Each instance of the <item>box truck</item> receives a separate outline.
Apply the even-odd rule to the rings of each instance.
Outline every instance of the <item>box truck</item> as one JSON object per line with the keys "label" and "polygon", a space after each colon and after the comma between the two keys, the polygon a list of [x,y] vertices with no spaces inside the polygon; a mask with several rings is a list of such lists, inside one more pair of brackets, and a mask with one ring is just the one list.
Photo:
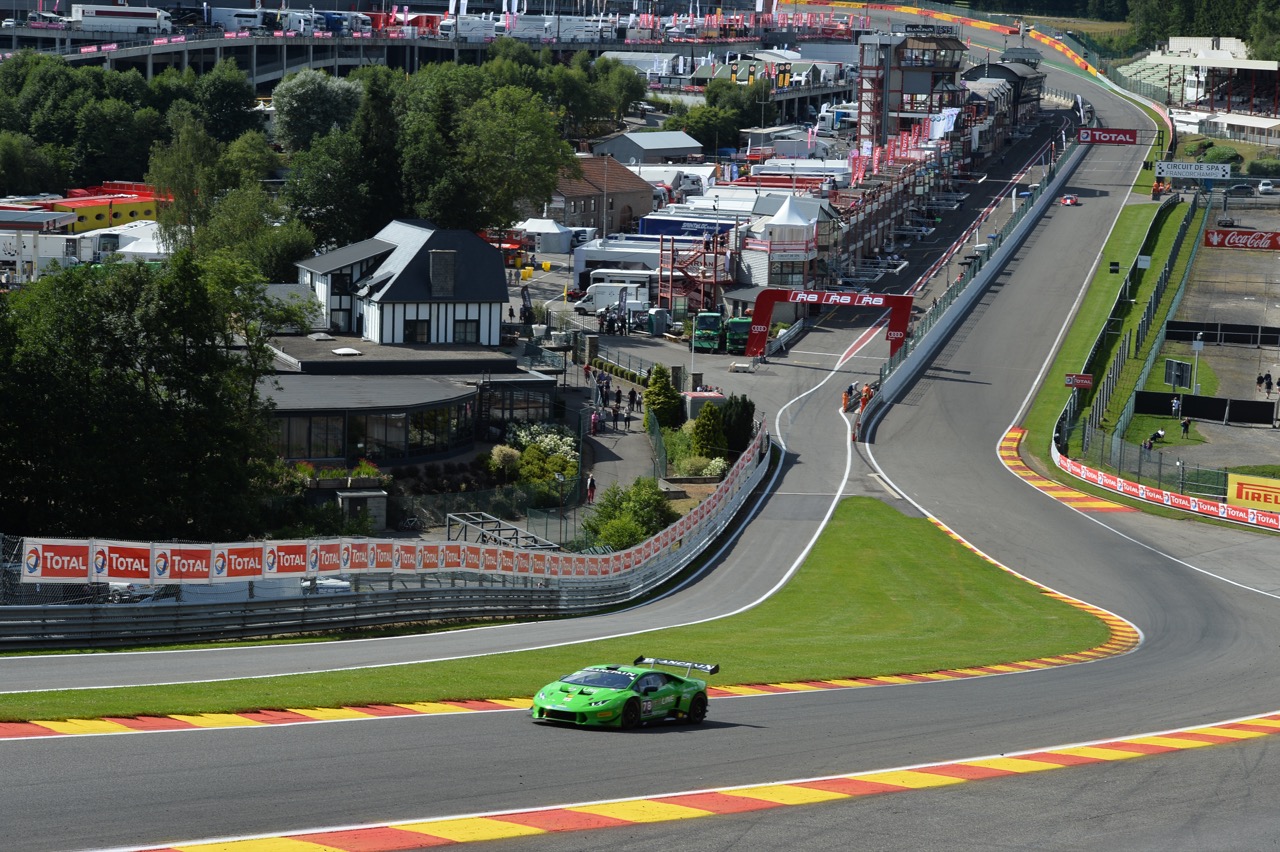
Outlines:
{"label": "box truck", "polygon": [[70,28],[88,32],[129,33],[143,34],[172,33],[172,26],[170,13],[158,8],[75,4],[71,8],[71,15],[68,22]]}

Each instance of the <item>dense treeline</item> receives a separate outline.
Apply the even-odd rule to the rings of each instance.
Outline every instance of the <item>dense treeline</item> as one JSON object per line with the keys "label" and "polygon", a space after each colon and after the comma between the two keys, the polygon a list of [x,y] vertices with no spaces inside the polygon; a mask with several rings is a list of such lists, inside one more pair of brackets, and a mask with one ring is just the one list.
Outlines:
{"label": "dense treeline", "polygon": [[502,39],[482,66],[430,65],[410,76],[381,66],[362,67],[345,80],[308,70],[285,79],[274,92],[277,137],[267,146],[265,118],[247,76],[228,60],[205,75],[168,69],[147,83],[139,73],[70,66],[59,57],[25,53],[0,65],[0,196],[55,192],[108,180],[152,180],[176,196],[164,223],[166,238],[175,244],[189,245],[194,227],[207,223],[225,194],[245,181],[258,182],[285,166],[284,218],[295,217],[311,231],[320,248],[364,238],[398,216],[428,217],[443,227],[478,228],[507,226],[549,198],[561,168],[575,168],[570,140],[611,129],[632,103],[647,94],[643,80],[622,64],[578,54],[565,65],[520,43]]}
{"label": "dense treeline", "polygon": [[294,262],[325,246],[365,239],[396,216],[423,216],[449,228],[503,227],[550,196],[561,168],[576,168],[569,139],[614,124],[645,88],[632,70],[581,56],[562,66],[521,46],[506,44],[482,66],[432,65],[411,76],[383,67],[362,68],[346,81],[308,70],[280,83],[275,98],[280,134],[272,140],[247,76],[228,61],[203,76],[168,69],[148,83],[137,73],[70,67],[60,58],[27,53],[0,64],[0,195],[58,192],[107,180],[146,180],[174,197],[159,215],[162,239],[176,254],[160,265],[112,263],[71,267],[0,297],[0,513],[5,533],[226,541],[283,529],[306,535],[318,519],[268,513],[263,499],[296,487],[272,453],[270,408],[258,390],[272,367],[266,339],[282,329],[307,326],[304,310],[265,298],[265,282],[295,280]]}

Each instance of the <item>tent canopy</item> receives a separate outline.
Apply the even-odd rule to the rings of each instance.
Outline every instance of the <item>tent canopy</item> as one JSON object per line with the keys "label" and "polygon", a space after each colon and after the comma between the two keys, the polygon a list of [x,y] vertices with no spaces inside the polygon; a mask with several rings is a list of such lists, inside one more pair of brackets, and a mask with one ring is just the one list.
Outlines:
{"label": "tent canopy", "polygon": [[515,227],[519,230],[523,231],[528,234],[556,234],[569,233],[570,229],[551,219],[545,219],[538,218],[534,219],[529,219]]}

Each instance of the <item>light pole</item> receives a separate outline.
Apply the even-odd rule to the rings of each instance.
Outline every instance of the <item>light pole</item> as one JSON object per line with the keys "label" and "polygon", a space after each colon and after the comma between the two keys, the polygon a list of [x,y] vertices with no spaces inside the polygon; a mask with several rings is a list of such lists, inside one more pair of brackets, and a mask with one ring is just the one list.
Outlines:
{"label": "light pole", "polygon": [[563,544],[564,540],[565,520],[564,487],[566,479],[563,473],[557,472],[554,475],[559,487],[560,521],[559,543]]}

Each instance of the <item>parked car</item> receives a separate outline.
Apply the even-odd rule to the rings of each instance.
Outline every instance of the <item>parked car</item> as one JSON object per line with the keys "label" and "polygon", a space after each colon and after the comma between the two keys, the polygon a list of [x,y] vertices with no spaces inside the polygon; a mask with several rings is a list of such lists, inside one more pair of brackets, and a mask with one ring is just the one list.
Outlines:
{"label": "parked car", "polygon": [[112,603],[136,603],[154,597],[158,590],[156,586],[129,582],[109,582],[108,600]]}
{"label": "parked car", "polygon": [[1254,187],[1252,185],[1243,183],[1231,186],[1226,191],[1226,195],[1230,197],[1254,197],[1256,194]]}
{"label": "parked car", "polygon": [[1259,182],[1258,189],[1259,194],[1272,194],[1274,191],[1273,181],[1269,179],[1264,179]]}
{"label": "parked car", "polygon": [[0,24],[0,27],[5,28],[16,28],[16,20],[12,18],[7,18],[9,19],[4,19],[2,24]]}

